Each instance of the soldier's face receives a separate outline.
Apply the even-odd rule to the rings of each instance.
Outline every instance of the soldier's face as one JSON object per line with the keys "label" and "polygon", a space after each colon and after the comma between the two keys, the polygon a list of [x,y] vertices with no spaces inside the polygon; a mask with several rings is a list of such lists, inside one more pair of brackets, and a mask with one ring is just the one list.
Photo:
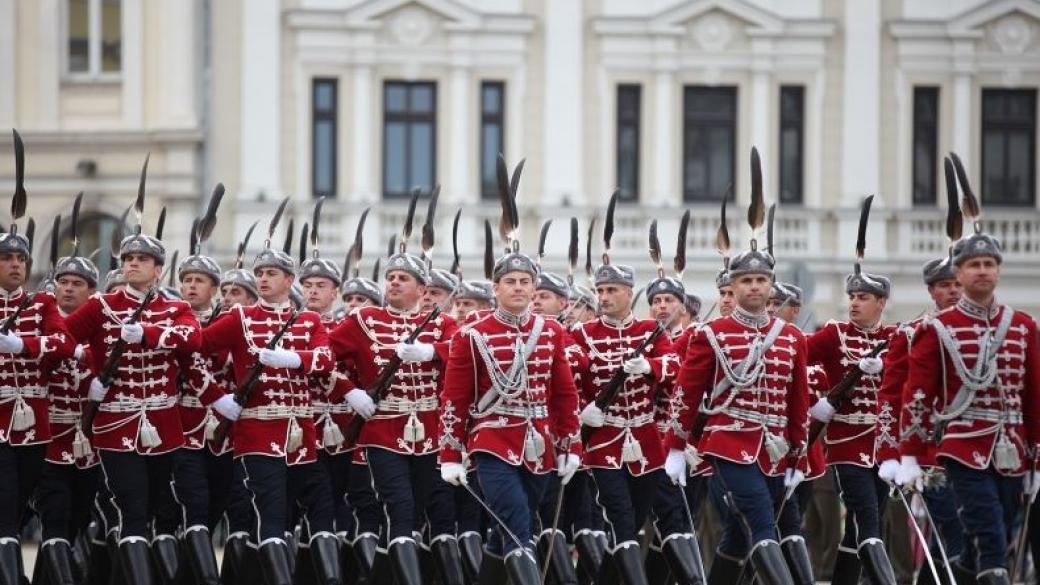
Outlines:
{"label": "soldier's face", "polygon": [[801,310],[801,306],[790,303],[778,305],[775,316],[789,323],[796,323]]}
{"label": "soldier's face", "polygon": [[547,290],[536,290],[532,302],[531,309],[533,313],[548,316],[556,316],[561,314],[566,308],[567,304],[567,300],[561,296]]}
{"label": "soldier's face", "polygon": [[179,289],[181,294],[185,301],[189,303],[194,310],[199,311],[209,308],[218,289],[217,284],[210,277],[200,273],[186,273],[181,281]]}
{"label": "soldier's face", "polygon": [[291,274],[278,268],[271,267],[267,267],[254,272],[257,279],[257,288],[261,298],[269,302],[278,303],[288,299],[290,288],[293,282],[294,278]]}
{"label": "soldier's face", "polygon": [[121,269],[128,285],[138,290],[143,290],[149,287],[161,277],[163,265],[156,262],[155,258],[146,254],[134,253],[123,256]]}
{"label": "soldier's face", "polygon": [[394,270],[387,273],[385,279],[385,289],[384,296],[386,304],[398,310],[410,310],[418,304],[425,293],[426,288],[412,274],[399,270]]}
{"label": "soldier's face", "polygon": [[604,284],[596,286],[596,290],[601,314],[616,319],[624,318],[630,312],[634,293],[631,287],[617,284]]}
{"label": "soldier's face", "polygon": [[95,289],[89,285],[88,281],[80,277],[72,275],[63,275],[55,281],[55,294],[59,307],[64,313],[68,314],[74,311],[85,303],[88,298],[94,293]]}
{"label": "soldier's face", "polygon": [[27,259],[24,254],[12,252],[0,253],[0,286],[9,291],[13,291],[24,284],[27,272]]}
{"label": "soldier's face", "polygon": [[957,279],[944,279],[936,282],[928,286],[928,291],[937,308],[942,309],[948,308],[956,304],[959,300],[963,293],[963,287]]}
{"label": "soldier's face", "polygon": [[867,328],[872,327],[880,321],[883,312],[886,305],[887,299],[871,293],[860,293],[853,293],[848,296],[849,302],[849,317],[852,322],[861,327]]}
{"label": "soldier's face", "polygon": [[986,303],[990,301],[1000,279],[1000,267],[995,258],[987,256],[980,256],[964,260],[956,269],[956,277],[963,287],[963,293],[973,300]]}
{"label": "soldier's face", "polygon": [[222,301],[221,299],[222,310],[227,310],[236,305],[249,306],[256,303],[257,299],[253,294],[243,287],[235,284],[232,284],[225,287],[222,293]]}
{"label": "soldier's face", "polygon": [[732,292],[736,303],[743,309],[752,313],[760,313],[765,311],[769,293],[772,286],[772,281],[768,276],[760,274],[746,274],[738,277],[733,281]]}
{"label": "soldier's face", "polygon": [[422,298],[422,311],[431,311],[435,306],[439,306],[443,311],[450,296],[450,291],[444,289],[439,287],[426,287],[425,292]]}
{"label": "soldier's face", "polygon": [[455,304],[455,313],[459,321],[463,320],[469,315],[474,312],[490,308],[489,304],[487,302],[474,299],[462,298],[464,299],[456,299]]}
{"label": "soldier's face", "polygon": [[503,275],[493,285],[493,290],[499,306],[510,313],[519,314],[526,310],[532,302],[535,291],[534,277],[530,274],[525,272],[510,272]]}
{"label": "soldier's face", "polygon": [[374,303],[368,297],[358,294],[352,294],[344,296],[344,304],[348,311],[358,307],[374,306]]}
{"label": "soldier's face", "polygon": [[680,322],[684,314],[682,301],[671,294],[657,294],[653,299],[650,306],[650,317],[659,321],[665,321],[665,325],[669,327],[673,327]]}
{"label": "soldier's face", "polygon": [[718,304],[720,315],[725,316],[729,316],[732,312],[736,304],[733,287],[728,285],[723,287],[719,288],[719,300]]}
{"label": "soldier's face", "polygon": [[332,307],[338,294],[338,289],[335,283],[328,278],[312,276],[301,281],[301,285],[304,295],[306,308],[321,314],[328,312]]}

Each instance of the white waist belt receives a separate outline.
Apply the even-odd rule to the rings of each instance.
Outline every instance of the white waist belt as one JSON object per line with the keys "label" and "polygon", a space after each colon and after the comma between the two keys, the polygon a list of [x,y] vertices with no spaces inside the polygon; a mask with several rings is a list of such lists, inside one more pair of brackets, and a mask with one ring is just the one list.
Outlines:
{"label": "white waist belt", "polygon": [[1005,411],[977,408],[972,407],[965,410],[961,417],[961,419],[994,422],[1003,422],[1009,424],[1023,424],[1023,417],[1021,411]]}
{"label": "white waist belt", "polygon": [[438,407],[438,398],[432,397],[425,397],[415,401],[393,397],[380,400],[377,405],[377,411],[402,413],[423,412],[436,411]]}
{"label": "white waist belt", "polygon": [[172,397],[159,396],[157,397],[148,397],[143,399],[123,398],[115,402],[103,402],[98,409],[103,412],[120,413],[125,413],[136,412],[141,410],[150,411],[159,410],[174,407],[177,402],[177,397]]}
{"label": "white waist belt", "polygon": [[499,404],[489,409],[488,414],[495,414],[530,419],[542,419],[548,417],[548,407],[544,404],[533,404],[528,406]]}
{"label": "white waist belt", "polygon": [[241,419],[272,420],[295,417],[312,417],[314,411],[312,407],[308,406],[259,406],[243,409],[239,417]]}
{"label": "white waist belt", "polygon": [[776,427],[786,427],[788,423],[788,416],[780,415],[765,414],[755,411],[738,408],[726,408],[722,412],[735,419],[761,424],[765,426]]}
{"label": "white waist belt", "polygon": [[637,416],[633,418],[629,418],[621,416],[611,415],[604,416],[604,425],[618,428],[637,427],[651,423],[655,420],[653,412],[648,412]]}
{"label": "white waist belt", "polygon": [[9,401],[19,396],[23,398],[47,398],[47,386],[35,386],[15,387],[5,386],[0,388],[0,403]]}
{"label": "white waist belt", "polygon": [[833,420],[847,424],[858,425],[872,425],[877,423],[877,415],[872,413],[854,413],[850,414],[836,414],[833,416]]}

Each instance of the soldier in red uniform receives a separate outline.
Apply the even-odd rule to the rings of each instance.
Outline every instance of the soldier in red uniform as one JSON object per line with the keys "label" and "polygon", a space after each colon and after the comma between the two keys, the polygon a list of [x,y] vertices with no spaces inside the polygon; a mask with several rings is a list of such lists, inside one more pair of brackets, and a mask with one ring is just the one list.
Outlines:
{"label": "soldier in red uniform", "polygon": [[[616,570],[624,584],[635,585],[647,581],[637,534],[648,516],[654,498],[645,495],[657,493],[663,474],[664,452],[654,419],[656,385],[669,382],[677,374],[679,359],[673,352],[667,335],[659,335],[642,355],[635,355],[634,350],[653,334],[659,326],[656,321],[636,319],[632,313],[634,270],[629,266],[610,264],[608,241],[603,264],[595,271],[595,283],[601,317],[577,326],[572,336],[588,357],[588,367],[581,377],[583,398],[587,403],[581,413],[581,423],[594,429],[585,444],[585,462],[590,467],[611,533],[610,554],[614,561],[606,565],[608,572]],[[615,399],[603,410],[594,401],[620,369],[624,370],[625,380]],[[611,221],[610,205],[607,218],[608,234]]]}
{"label": "soldier in red uniform", "polygon": [[730,315],[736,305],[732,283],[732,278],[727,269],[723,269],[716,275],[716,286],[719,293],[718,308],[720,316],[725,317]]}
{"label": "soldier in red uniform", "polygon": [[[188,304],[156,293],[145,307],[140,306],[158,284],[166,258],[165,246],[155,238],[139,232],[122,240],[119,252],[127,285],[119,291],[95,296],[66,319],[68,328],[77,341],[89,346],[93,369],[100,375],[91,381],[88,397],[98,405],[92,428],[94,447],[99,448],[104,478],[118,516],[119,551],[125,576],[133,583],[152,583],[150,548],[154,550],[163,570],[177,565],[176,529],[177,515],[170,482],[176,451],[184,444],[177,404],[177,378],[183,361],[200,348],[199,325]],[[102,380],[107,359],[117,345],[125,348],[106,385]],[[174,578],[167,570],[162,576],[165,581]],[[140,308],[139,321],[131,319]],[[150,547],[148,535],[154,535]]]}
{"label": "soldier in red uniform", "polygon": [[454,308],[454,314],[458,323],[466,323],[469,316],[474,313],[491,310],[495,301],[491,283],[484,281],[470,281],[462,281],[455,299]]}
{"label": "soldier in red uniform", "polygon": [[[292,582],[288,548],[285,539],[293,503],[305,509],[310,535],[309,548],[320,583],[341,583],[337,541],[333,529],[332,499],[325,470],[316,460],[317,446],[309,377],[332,370],[333,360],[325,328],[316,312],[293,309],[288,294],[298,268],[287,253],[270,249],[270,239],[277,225],[280,209],[269,227],[267,244],[252,264],[261,301],[249,307],[235,306],[203,331],[204,352],[230,351],[236,382],[244,383],[254,367],[261,368],[259,377],[233,427],[234,456],[243,473],[256,515],[250,541],[258,546],[262,569],[269,585],[287,585]],[[269,345],[280,332],[285,332],[276,347]]]}
{"label": "soldier in red uniform", "polygon": [[[80,427],[81,402],[88,389],[92,375],[88,364],[89,358],[83,346],[77,346],[73,358],[65,359],[51,371],[48,387],[51,401],[49,415],[52,440],[47,447],[46,460],[34,498],[34,507],[39,514],[43,533],[35,574],[45,573],[54,583],[70,583],[73,577],[71,547],[77,536],[86,534],[101,477],[97,454]],[[60,259],[54,270],[55,294],[59,310],[63,318],[85,303],[95,292],[99,275],[97,269],[89,259],[74,254]],[[91,575],[101,573],[107,580],[108,572],[102,561],[107,560],[103,528],[98,528],[99,539],[90,541]]]}
{"label": "soldier in red uniform", "polygon": [[[415,532],[421,528],[434,482],[438,480],[436,472],[436,415],[444,361],[447,356],[448,341],[455,330],[455,321],[443,313],[428,324],[414,343],[405,343],[406,338],[427,318],[419,306],[429,277],[424,260],[406,251],[402,242],[400,251],[387,260],[385,272],[385,307],[364,307],[356,309],[331,333],[332,346],[338,360],[352,362],[358,386],[345,395],[354,412],[366,419],[357,446],[365,448],[374,487],[388,521],[387,550],[397,582],[402,585],[419,584],[422,580]],[[386,395],[374,402],[365,389],[372,386],[394,354],[402,360],[401,368],[395,373]],[[456,546],[454,542],[442,540],[434,548]]]}
{"label": "soldier in red uniform", "polygon": [[852,585],[858,583],[862,564],[874,585],[894,584],[894,572],[881,539],[880,522],[888,496],[888,486],[877,476],[878,424],[880,412],[878,395],[882,379],[884,351],[877,357],[867,356],[879,345],[888,342],[896,327],[880,322],[891,288],[890,281],[885,277],[860,271],[858,261],[855,272],[846,278],[846,287],[849,303],[849,320],[828,322],[808,339],[809,362],[822,364],[828,380],[835,385],[853,368],[859,368],[863,374],[838,412],[825,397],[818,399],[811,410],[812,417],[828,425],[823,435],[827,464],[834,468],[840,496],[847,509],[844,536],[838,550],[833,579],[836,585]]}
{"label": "soldier in red uniform", "polygon": [[440,306],[446,313],[451,314],[454,294],[459,287],[459,277],[446,270],[432,267],[429,271],[430,281],[424,292],[421,309],[424,312],[432,311],[435,306]]}
{"label": "soldier in red uniform", "polygon": [[25,236],[17,232],[17,225],[11,225],[9,232],[0,234],[0,322],[4,326],[0,336],[0,467],[0,527],[0,584],[19,585],[23,577],[21,551],[18,538],[23,513],[40,477],[51,435],[48,407],[48,372],[73,354],[74,344],[63,323],[53,294],[46,292],[31,293],[23,288],[31,265],[30,243]]}
{"label": "soldier in red uniform", "polygon": [[1017,509],[1025,475],[1027,493],[1034,494],[1040,486],[1037,458],[1040,449],[1040,361],[1036,323],[1032,318],[996,301],[995,293],[1000,277],[1002,259],[1001,244],[996,238],[981,231],[978,221],[979,207],[962,171],[958,172],[965,198],[965,215],[974,222],[975,232],[954,244],[952,258],[956,279],[963,287],[963,295],[954,306],[925,319],[914,334],[900,416],[900,466],[894,481],[905,487],[919,487],[930,452],[929,441],[936,441],[935,460],[944,467],[960,508],[959,512],[966,534],[976,547],[977,582],[983,585],[1009,585],[1007,534]]}

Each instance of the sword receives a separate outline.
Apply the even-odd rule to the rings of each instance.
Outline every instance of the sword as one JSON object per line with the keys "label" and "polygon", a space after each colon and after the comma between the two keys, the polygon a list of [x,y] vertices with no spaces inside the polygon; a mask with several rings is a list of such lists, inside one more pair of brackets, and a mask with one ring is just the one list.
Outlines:
{"label": "sword", "polygon": [[546,583],[548,570],[551,563],[553,550],[558,529],[558,525],[563,503],[565,484],[561,481],[554,510],[553,522],[552,522],[548,548],[541,572],[541,583]]}
{"label": "sword", "polygon": [[1036,499],[1036,494],[1023,498],[1026,505],[1023,517],[1023,524],[1016,540],[1013,562],[1011,566],[1010,575],[1011,581],[1014,582],[1024,559],[1024,551],[1028,533],[1028,526],[1031,510]]}
{"label": "sword", "polygon": [[899,499],[902,503],[907,513],[911,524],[920,542],[921,542],[924,555],[936,583],[940,583],[941,580],[928,546],[928,542],[918,524],[916,519],[903,491],[896,486],[892,486],[890,490],[890,498],[893,492],[899,494]]}
{"label": "sword", "polygon": [[466,490],[499,526],[504,533],[522,550],[526,550],[526,548],[519,539],[481,497],[466,483],[460,482],[459,484]]}
{"label": "sword", "polygon": [[[689,524],[691,533],[694,539],[694,544],[699,550],[699,539],[696,532],[695,525],[691,509],[682,485],[678,484],[674,484],[680,490],[680,494],[687,520]],[[703,557],[698,553],[697,559],[701,576],[702,575],[708,576],[703,563]]]}
{"label": "sword", "polygon": [[945,571],[949,579],[950,583],[956,583],[955,579],[949,559],[938,527],[931,515],[926,500],[924,507],[925,517],[932,529],[935,536],[941,557],[945,566]]}

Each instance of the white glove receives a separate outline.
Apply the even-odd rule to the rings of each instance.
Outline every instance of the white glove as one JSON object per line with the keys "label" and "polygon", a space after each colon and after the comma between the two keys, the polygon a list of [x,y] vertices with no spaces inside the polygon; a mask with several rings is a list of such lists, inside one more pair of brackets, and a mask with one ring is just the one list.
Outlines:
{"label": "white glove", "polygon": [[292,369],[299,368],[302,362],[300,356],[295,352],[283,349],[274,349],[262,348],[259,353],[259,361],[264,365],[276,368],[288,368]]}
{"label": "white glove", "polygon": [[678,484],[682,486],[686,486],[686,459],[684,451],[674,448],[669,450],[665,463],[665,472],[674,484]]}
{"label": "white glove", "polygon": [[890,459],[882,462],[879,468],[878,474],[880,478],[887,483],[893,483],[900,469],[900,464],[898,460],[894,459]]}
{"label": "white glove", "polygon": [[1038,492],[1040,492],[1040,471],[1028,471],[1024,477],[1024,493],[1030,502],[1036,498]]}
{"label": "white glove", "polygon": [[440,469],[442,480],[454,486],[464,485],[468,485],[467,475],[465,466],[460,463],[443,463]]}
{"label": "white glove", "polygon": [[407,363],[414,362],[424,362],[431,361],[434,357],[434,347],[432,344],[420,343],[399,343],[396,347],[396,354],[402,361]]}
{"label": "white glove", "polygon": [[364,419],[369,419],[376,413],[376,406],[374,402],[367,392],[360,388],[355,388],[347,393],[346,400],[353,410]]}
{"label": "white glove", "polygon": [[595,402],[591,402],[580,412],[580,419],[581,423],[587,426],[596,428],[604,426],[605,421],[605,416],[601,409],[597,406]]}
{"label": "white glove", "polygon": [[639,375],[645,375],[651,373],[651,367],[649,362],[644,356],[637,356],[624,362],[623,369],[626,374],[638,376]]}
{"label": "white glove", "polygon": [[77,344],[74,350],[74,357],[76,361],[83,361],[85,357],[85,350],[83,344]]}
{"label": "white glove", "polygon": [[8,333],[0,335],[0,353],[20,354],[24,347],[24,343],[20,337],[13,333]]}
{"label": "white glove", "polygon": [[91,381],[88,393],[89,400],[96,402],[102,402],[107,394],[107,388],[102,384],[98,378],[93,378]]}
{"label": "white glove", "polygon": [[242,406],[235,400],[233,395],[229,394],[225,394],[213,403],[212,406],[221,416],[231,421],[237,420],[242,410]]}
{"label": "white glove", "polygon": [[790,490],[795,489],[798,485],[804,481],[805,477],[804,473],[800,470],[793,468],[789,468],[785,470],[784,479],[784,486]]}
{"label": "white glove", "polygon": [[562,454],[557,456],[557,474],[561,478],[561,482],[564,486],[570,481],[580,466],[580,457],[572,453]]}
{"label": "white glove", "polygon": [[825,397],[821,397],[809,410],[810,416],[815,419],[824,423],[828,423],[833,417],[836,412],[836,410]]}
{"label": "white glove", "polygon": [[923,471],[919,465],[915,456],[907,456],[905,455],[901,457],[899,469],[895,476],[895,483],[902,487],[909,487],[921,492],[923,488]]}
{"label": "white glove", "polygon": [[139,343],[143,338],[143,327],[138,323],[126,323],[122,325],[120,335],[122,340],[128,343]]}
{"label": "white glove", "polygon": [[875,357],[862,357],[858,364],[859,369],[865,374],[870,375],[875,375],[880,374],[883,368],[883,362],[881,358]]}

